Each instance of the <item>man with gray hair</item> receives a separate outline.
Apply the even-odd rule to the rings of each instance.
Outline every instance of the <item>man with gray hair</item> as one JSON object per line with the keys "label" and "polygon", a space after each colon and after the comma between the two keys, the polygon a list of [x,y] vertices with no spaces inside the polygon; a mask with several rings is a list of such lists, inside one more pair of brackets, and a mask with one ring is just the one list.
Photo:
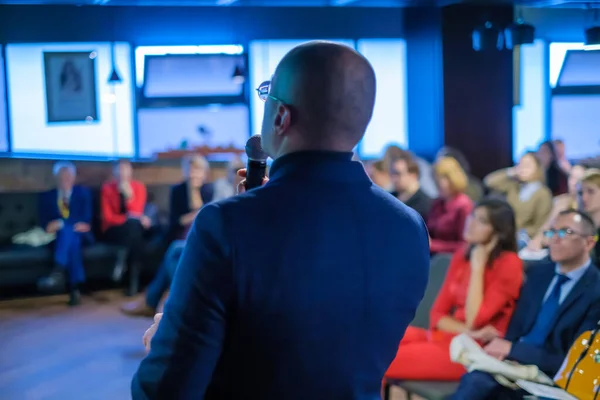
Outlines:
{"label": "man with gray hair", "polygon": [[84,244],[88,244],[94,241],[91,229],[91,225],[93,209],[90,191],[82,186],[75,185],[76,169],[71,162],[58,162],[54,165],[53,172],[56,182],[56,188],[41,194],[40,203],[40,224],[47,232],[56,234],[56,239],[52,244],[54,256],[54,268],[50,275],[39,280],[38,285],[39,289],[46,292],[54,292],[63,291],[67,285],[70,296],[69,305],[76,305],[80,303],[79,285],[85,281],[85,275],[81,249]]}

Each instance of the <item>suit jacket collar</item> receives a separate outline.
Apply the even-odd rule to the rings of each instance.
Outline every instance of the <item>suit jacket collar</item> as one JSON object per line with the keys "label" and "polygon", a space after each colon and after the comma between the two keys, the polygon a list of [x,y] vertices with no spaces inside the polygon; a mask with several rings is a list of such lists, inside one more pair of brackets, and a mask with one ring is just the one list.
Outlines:
{"label": "suit jacket collar", "polygon": [[571,305],[580,297],[585,294],[588,287],[598,281],[598,270],[596,266],[592,264],[590,264],[583,275],[571,290],[568,295],[561,304],[555,318],[558,318],[562,313],[566,312]]}
{"label": "suit jacket collar", "polygon": [[[528,277],[528,279],[535,279],[534,287],[536,292],[532,296],[531,312],[527,313],[528,317],[524,329],[524,334],[530,331],[535,322],[547,291],[556,273],[555,268],[555,264],[548,262],[547,264],[539,267],[542,272],[537,276]],[[599,277],[599,273],[597,267],[592,263],[561,304],[554,320],[555,321],[578,299],[584,294],[588,286],[598,281]]]}
{"label": "suit jacket collar", "polygon": [[353,153],[341,152],[319,151],[303,151],[288,154],[277,159],[273,163],[270,170],[270,178],[269,185],[283,179],[292,178],[309,179],[313,181],[325,181],[343,183],[366,183],[370,184],[371,182],[365,171],[363,166],[360,162],[352,161]]}

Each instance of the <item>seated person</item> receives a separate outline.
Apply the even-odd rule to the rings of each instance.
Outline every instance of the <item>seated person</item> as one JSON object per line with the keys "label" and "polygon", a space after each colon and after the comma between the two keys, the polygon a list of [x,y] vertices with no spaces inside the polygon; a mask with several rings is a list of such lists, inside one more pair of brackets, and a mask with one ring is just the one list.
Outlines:
{"label": "seated person", "polygon": [[506,195],[506,199],[515,211],[518,230],[523,230],[528,238],[532,238],[537,234],[548,218],[552,209],[552,193],[544,184],[544,171],[540,162],[534,152],[527,152],[520,160],[516,167],[496,171],[488,175],[484,180],[485,185],[492,190]]}
{"label": "seated person", "polygon": [[215,180],[213,184],[214,188],[214,195],[212,201],[218,201],[232,196],[236,194],[237,187],[241,180],[241,179],[237,173],[237,171],[245,167],[241,159],[236,157],[228,163],[227,171],[227,175],[225,177]]}
{"label": "seated person", "polygon": [[476,207],[467,221],[464,236],[468,245],[455,253],[450,265],[445,281],[431,311],[431,330],[426,330],[413,327],[408,328],[400,344],[396,357],[386,373],[385,378],[408,380],[458,380],[466,371],[462,365],[453,363],[450,358],[449,344],[454,336],[463,333],[468,333],[477,340],[484,343],[491,338],[505,333],[516,303],[522,283],[523,276],[522,263],[516,252],[516,234],[514,213],[510,206],[504,201],[496,199],[483,199]]}
{"label": "seated person", "polygon": [[471,174],[470,166],[464,154],[460,150],[447,146],[443,146],[438,152],[436,156],[436,161],[443,157],[451,157],[457,160],[464,171],[468,178],[468,185],[465,193],[475,202],[479,201],[484,196],[484,188],[482,182],[476,177]]}
{"label": "seated person", "polygon": [[94,239],[91,229],[91,223],[93,210],[91,194],[88,189],[81,186],[75,185],[76,169],[71,162],[59,162],[54,165],[53,173],[57,181],[57,187],[41,195],[40,202],[40,224],[47,232],[56,234],[56,239],[52,244],[55,268],[49,276],[41,279],[38,283],[39,289],[43,291],[63,291],[67,282],[70,298],[69,305],[78,305],[80,301],[79,285],[85,281],[85,273],[83,264],[82,245],[93,243]]}
{"label": "seated person", "polygon": [[547,246],[547,244],[544,240],[544,232],[549,229],[556,216],[562,211],[569,209],[575,209],[579,208],[577,199],[579,184],[585,172],[585,168],[580,165],[574,165],[570,170],[568,182],[568,192],[564,194],[554,197],[553,202],[552,210],[549,217],[540,230],[526,246],[531,250],[538,251]]}
{"label": "seated person", "polygon": [[101,191],[101,201],[102,229],[106,240],[111,243],[125,247],[128,253],[127,266],[130,272],[130,283],[127,295],[132,295],[138,292],[138,281],[145,244],[144,236],[146,231],[151,225],[151,220],[144,213],[147,196],[146,188],[143,183],[132,179],[132,167],[130,162],[126,160],[121,160],[113,165],[113,179],[103,185]]}
{"label": "seated person", "polygon": [[[483,348],[488,354],[500,360],[509,360],[525,365],[535,365],[549,377],[553,377],[557,372],[574,340],[583,332],[594,328],[600,317],[600,273],[596,267],[592,265],[589,254],[595,243],[595,229],[593,221],[584,213],[572,209],[561,212],[545,235],[549,238],[550,255],[555,264],[549,261],[533,265],[528,268],[526,281],[506,334],[492,340]],[[500,385],[492,375],[479,371],[474,371],[463,376],[459,388],[452,398],[457,400],[512,399],[521,399],[523,394]]]}
{"label": "seated person", "polygon": [[391,161],[389,173],[394,191],[391,193],[397,198],[404,203],[418,212],[424,220],[426,220],[433,201],[430,197],[421,190],[419,179],[420,172],[419,167],[410,154],[407,151],[406,154]]}
{"label": "seated person", "polygon": [[592,252],[592,261],[598,266],[600,266],[600,240],[597,239],[600,234],[600,169],[594,169],[596,168],[587,170],[581,180],[581,201],[583,210],[592,218],[598,229],[596,237],[596,244]]}
{"label": "seated person", "polygon": [[[432,166],[428,161],[396,145],[389,145],[385,150],[383,159],[384,165],[383,164],[384,172],[387,174],[391,166],[391,160],[402,157],[408,154],[412,157],[419,167],[420,175],[420,188],[431,198],[437,198],[439,194],[435,181]],[[389,177],[388,180],[388,185],[384,188],[388,190],[393,190],[389,183]]]}
{"label": "seated person", "polygon": [[431,239],[431,253],[453,253],[464,246],[463,234],[466,220],[473,208],[473,202],[465,193],[468,183],[468,178],[456,160],[450,157],[443,157],[434,166],[436,182],[440,197],[433,202],[427,221],[427,225]]}
{"label": "seated person", "polygon": [[175,239],[170,245],[156,275],[143,296],[122,306],[121,311],[127,315],[136,316],[153,316],[157,310],[162,298],[169,289],[174,271],[185,246],[185,239],[197,213],[203,205],[211,201],[213,196],[213,186],[204,183],[209,173],[209,164],[205,158],[198,155],[184,158],[182,168],[185,181],[173,187],[171,191],[170,202],[170,236]]}
{"label": "seated person", "polygon": [[365,163],[365,168],[369,176],[374,184],[383,189],[387,190],[390,185],[389,180],[389,176],[385,170],[384,164],[385,163],[381,160],[374,161]]}
{"label": "seated person", "polygon": [[[562,168],[556,150],[555,143],[549,140],[540,144],[540,145],[536,154],[541,162],[545,177],[545,183],[555,197],[556,196],[566,193],[568,189],[568,175],[569,171]],[[564,150],[564,144],[563,146],[563,152]]]}

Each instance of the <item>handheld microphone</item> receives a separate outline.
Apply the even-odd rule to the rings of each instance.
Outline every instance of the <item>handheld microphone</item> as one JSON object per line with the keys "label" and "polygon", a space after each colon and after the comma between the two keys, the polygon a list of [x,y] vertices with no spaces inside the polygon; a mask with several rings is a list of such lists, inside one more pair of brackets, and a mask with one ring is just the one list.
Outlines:
{"label": "handheld microphone", "polygon": [[250,137],[246,144],[245,149],[248,160],[247,163],[246,179],[245,186],[246,190],[250,190],[254,188],[262,186],[263,181],[266,176],[267,162],[268,155],[263,150],[261,142],[261,135],[256,134]]}

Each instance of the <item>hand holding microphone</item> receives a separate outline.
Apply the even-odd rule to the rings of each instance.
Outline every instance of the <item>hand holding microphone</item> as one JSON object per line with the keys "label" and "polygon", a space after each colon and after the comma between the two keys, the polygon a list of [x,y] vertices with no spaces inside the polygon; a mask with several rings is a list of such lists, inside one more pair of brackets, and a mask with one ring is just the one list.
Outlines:
{"label": "hand holding microphone", "polygon": [[245,148],[246,154],[248,158],[247,167],[238,171],[238,175],[244,178],[238,185],[237,190],[238,194],[254,188],[259,187],[267,183],[268,179],[266,176],[267,162],[268,156],[263,150],[261,142],[261,135],[253,135],[247,142]]}

